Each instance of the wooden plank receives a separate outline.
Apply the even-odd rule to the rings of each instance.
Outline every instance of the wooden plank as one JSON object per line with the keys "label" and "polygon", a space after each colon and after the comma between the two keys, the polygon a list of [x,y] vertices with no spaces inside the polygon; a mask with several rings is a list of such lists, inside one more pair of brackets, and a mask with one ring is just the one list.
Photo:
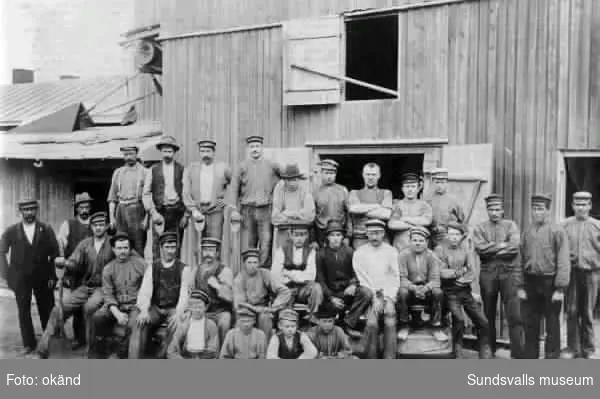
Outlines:
{"label": "wooden plank", "polygon": [[537,0],[537,38],[536,57],[534,65],[537,69],[534,87],[537,107],[535,113],[535,134],[531,139],[531,150],[535,155],[531,164],[534,177],[533,184],[529,185],[533,191],[541,191],[545,190],[545,182],[547,175],[552,174],[553,170],[548,170],[544,169],[546,152],[546,122],[547,100],[549,95],[547,82],[548,76],[547,70],[548,62],[548,16],[549,2]]}
{"label": "wooden plank", "polygon": [[498,46],[499,24],[499,0],[491,0],[487,3],[487,7],[482,7],[483,12],[487,12],[488,16],[486,29],[488,34],[487,41],[481,40],[480,45],[484,48],[480,50],[487,55],[487,74],[485,84],[487,92],[486,107],[485,111],[487,114],[484,125],[479,127],[482,129],[482,141],[493,142],[498,130],[497,97],[498,88],[497,85],[497,79],[499,56]]}
{"label": "wooden plank", "polygon": [[551,188],[556,186],[555,178],[556,160],[555,155],[556,151],[558,119],[558,93],[559,71],[559,46],[560,42],[559,33],[559,23],[560,17],[559,12],[560,0],[550,0],[548,3],[548,41],[547,64],[547,102],[546,123],[544,139],[544,169],[548,172],[543,185],[543,190],[552,192]]}
{"label": "wooden plank", "polygon": [[506,101],[505,101],[507,89],[506,85],[507,69],[508,20],[507,22],[509,2],[504,1],[500,1],[498,13],[497,57],[496,92],[496,106],[495,110],[496,120],[496,129],[493,138],[495,146],[494,166],[495,174],[495,185],[494,190],[498,192],[503,192],[504,175],[506,159],[505,150],[505,141]]}
{"label": "wooden plank", "polygon": [[504,171],[503,192],[506,203],[506,215],[513,218],[513,191],[515,135],[516,87],[517,74],[516,76],[517,64],[518,28],[517,19],[519,15],[517,9],[519,2],[515,0],[511,0],[508,5],[508,9],[507,20],[508,24],[507,31],[507,51],[506,82],[505,108],[506,121],[504,128]]}
{"label": "wooden plank", "polygon": [[570,28],[571,14],[570,0],[560,0],[560,9],[559,13],[560,17],[559,28],[559,77],[558,90],[557,129],[558,133],[557,138],[557,147],[564,148],[568,146],[570,107],[569,86],[570,88],[570,76],[569,69],[571,46],[571,30]]}
{"label": "wooden plank", "polygon": [[592,23],[591,29],[590,48],[591,53],[590,56],[590,110],[588,136],[588,148],[600,148],[600,59],[600,5],[596,0],[592,5],[591,19]]}
{"label": "wooden plank", "polygon": [[590,24],[589,15],[586,15],[588,0],[572,0],[571,5],[571,14],[570,27],[571,31],[570,42],[571,49],[569,67],[570,80],[569,93],[570,100],[569,105],[569,128],[567,141],[569,148],[585,148],[587,132],[586,128],[588,111],[587,108],[587,98],[589,78],[589,40]]}

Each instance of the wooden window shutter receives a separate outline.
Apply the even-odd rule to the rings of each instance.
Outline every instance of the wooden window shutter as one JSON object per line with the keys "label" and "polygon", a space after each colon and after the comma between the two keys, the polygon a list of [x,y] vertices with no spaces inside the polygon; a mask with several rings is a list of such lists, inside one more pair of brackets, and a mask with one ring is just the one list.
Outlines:
{"label": "wooden window shutter", "polygon": [[283,78],[284,94],[283,98],[284,104],[288,106],[305,105],[335,104],[340,103],[341,99],[342,82],[319,74],[302,69],[303,67],[321,73],[339,76],[342,71],[341,55],[342,35],[342,19],[336,16],[311,19],[291,20],[284,23],[283,27],[285,40],[284,55],[284,71]]}

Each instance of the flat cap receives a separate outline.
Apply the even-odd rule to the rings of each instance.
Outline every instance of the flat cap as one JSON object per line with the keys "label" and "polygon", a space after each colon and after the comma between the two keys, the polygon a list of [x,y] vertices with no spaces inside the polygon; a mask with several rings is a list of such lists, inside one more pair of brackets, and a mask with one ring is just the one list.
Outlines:
{"label": "flat cap", "polygon": [[430,237],[430,233],[428,229],[424,227],[420,226],[415,226],[411,228],[409,234],[410,236],[415,235],[419,235],[427,239]]}
{"label": "flat cap", "polygon": [[301,221],[293,221],[283,226],[286,227],[292,231],[308,231],[309,229],[309,224],[306,223]]}
{"label": "flat cap", "polygon": [[497,204],[504,204],[504,199],[502,195],[493,193],[484,198],[485,201],[487,206]]}
{"label": "flat cap", "polygon": [[325,301],[318,309],[315,315],[317,318],[324,319],[336,318],[339,312],[338,311],[333,305],[330,301]]}
{"label": "flat cap", "polygon": [[131,151],[139,152],[139,147],[134,145],[130,145],[128,146],[124,146],[120,147],[120,151],[122,152],[126,152]]}
{"label": "flat cap", "polygon": [[330,159],[324,159],[319,164],[322,169],[327,170],[332,170],[337,171],[337,170],[339,167],[339,163],[334,160]]}
{"label": "flat cap", "polygon": [[544,193],[536,193],[531,196],[531,202],[532,204],[537,203],[542,203],[548,205],[552,202],[552,198],[548,195]]}
{"label": "flat cap", "polygon": [[246,138],[246,143],[248,144],[256,142],[261,144],[264,142],[264,138],[260,136],[254,135],[253,135]]}
{"label": "flat cap", "polygon": [[385,222],[381,220],[377,219],[371,219],[365,222],[366,229],[384,229],[385,231],[386,226],[387,226]]}
{"label": "flat cap", "polygon": [[250,309],[246,307],[240,307],[236,310],[236,314],[238,318],[238,319],[242,317],[255,318],[257,314]]}
{"label": "flat cap", "polygon": [[110,242],[111,246],[114,246],[117,241],[126,240],[130,242],[130,246],[131,244],[131,240],[127,232],[122,231],[118,231],[117,233],[110,238]]}
{"label": "flat cap", "polygon": [[100,211],[102,212],[96,212],[90,216],[90,222],[91,224],[99,222],[108,222],[108,214],[105,212]]}
{"label": "flat cap", "polygon": [[74,202],[74,205],[77,206],[82,203],[88,203],[93,201],[93,198],[86,192],[82,192],[84,193],[76,194]]}
{"label": "flat cap", "polygon": [[206,291],[198,289],[199,290],[192,290],[190,293],[190,299],[201,300],[207,305],[210,304],[210,297],[208,293]]}
{"label": "flat cap", "polygon": [[177,143],[176,139],[172,136],[162,136],[160,140],[156,145],[156,147],[159,151],[162,147],[170,147],[177,151],[181,148],[180,147]]}
{"label": "flat cap", "polygon": [[431,175],[432,179],[435,179],[444,180],[448,179],[448,169],[444,168],[433,168],[435,169],[431,170]]}
{"label": "flat cap", "polygon": [[463,235],[466,231],[466,227],[464,224],[457,222],[452,221],[446,224],[447,229],[453,229],[458,231],[462,233]]}
{"label": "flat cap", "polygon": [[178,242],[178,237],[176,232],[174,232],[168,231],[161,234],[158,241],[160,246],[161,245],[170,242]]}
{"label": "flat cap", "polygon": [[253,257],[260,258],[260,250],[255,248],[250,248],[243,251],[241,255],[243,260],[245,260],[250,257]]}
{"label": "flat cap", "polygon": [[39,207],[39,203],[38,200],[29,198],[28,198],[17,201],[17,204],[19,208],[37,208]]}
{"label": "flat cap", "polygon": [[220,247],[221,243],[222,242],[218,239],[210,237],[207,237],[202,239],[201,244],[202,247]]}
{"label": "flat cap", "polygon": [[278,316],[280,321],[281,320],[285,320],[290,321],[297,322],[299,317],[298,314],[295,310],[291,309],[284,309],[280,311]]}
{"label": "flat cap", "polygon": [[207,148],[216,149],[216,143],[214,140],[206,139],[200,139],[202,140],[198,140],[197,143],[198,147],[203,148],[201,147]]}
{"label": "flat cap", "polygon": [[419,176],[417,173],[410,172],[402,174],[402,183],[417,183],[420,181],[420,177]]}
{"label": "flat cap", "polygon": [[281,171],[281,178],[285,180],[288,179],[304,179],[304,176],[297,164],[290,164],[285,167],[283,171]]}
{"label": "flat cap", "polygon": [[327,224],[326,230],[326,234],[329,234],[333,232],[339,232],[343,234],[346,232],[344,226],[337,220],[329,220]]}
{"label": "flat cap", "polygon": [[573,200],[590,200],[593,198],[591,192],[581,191],[573,194]]}

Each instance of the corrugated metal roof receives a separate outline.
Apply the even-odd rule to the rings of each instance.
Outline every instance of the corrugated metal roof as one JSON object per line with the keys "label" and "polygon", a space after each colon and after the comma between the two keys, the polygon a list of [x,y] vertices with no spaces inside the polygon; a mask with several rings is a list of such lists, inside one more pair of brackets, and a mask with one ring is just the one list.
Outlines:
{"label": "corrugated metal roof", "polygon": [[0,135],[0,157],[10,159],[70,160],[93,159],[121,159],[120,147],[127,145],[137,145],[140,149],[140,154],[155,145],[159,140],[162,133],[162,129],[159,122],[140,122],[126,126],[102,127],[95,127],[74,132],[62,133],[6,133]]}
{"label": "corrugated metal roof", "polygon": [[88,108],[97,104],[97,108],[92,111],[90,115],[100,121],[107,122],[107,118],[119,123],[121,117],[129,110],[129,105],[110,110],[110,116],[102,113],[102,111],[124,103],[131,99],[133,95],[131,88],[124,84],[121,88],[117,88],[127,80],[128,76],[111,76],[85,79],[73,79],[48,82],[10,85],[0,85],[0,125],[16,126],[55,112],[77,102],[81,102]]}

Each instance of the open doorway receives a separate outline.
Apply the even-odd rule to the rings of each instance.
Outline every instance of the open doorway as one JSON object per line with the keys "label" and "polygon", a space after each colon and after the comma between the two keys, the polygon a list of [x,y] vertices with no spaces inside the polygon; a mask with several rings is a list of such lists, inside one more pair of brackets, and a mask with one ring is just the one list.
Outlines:
{"label": "open doorway", "polygon": [[565,157],[566,180],[565,205],[564,213],[568,217],[573,215],[571,204],[572,195],[578,191],[587,191],[591,193],[593,197],[591,216],[595,218],[600,218],[600,174],[597,172],[600,171],[600,153],[598,157]]}

